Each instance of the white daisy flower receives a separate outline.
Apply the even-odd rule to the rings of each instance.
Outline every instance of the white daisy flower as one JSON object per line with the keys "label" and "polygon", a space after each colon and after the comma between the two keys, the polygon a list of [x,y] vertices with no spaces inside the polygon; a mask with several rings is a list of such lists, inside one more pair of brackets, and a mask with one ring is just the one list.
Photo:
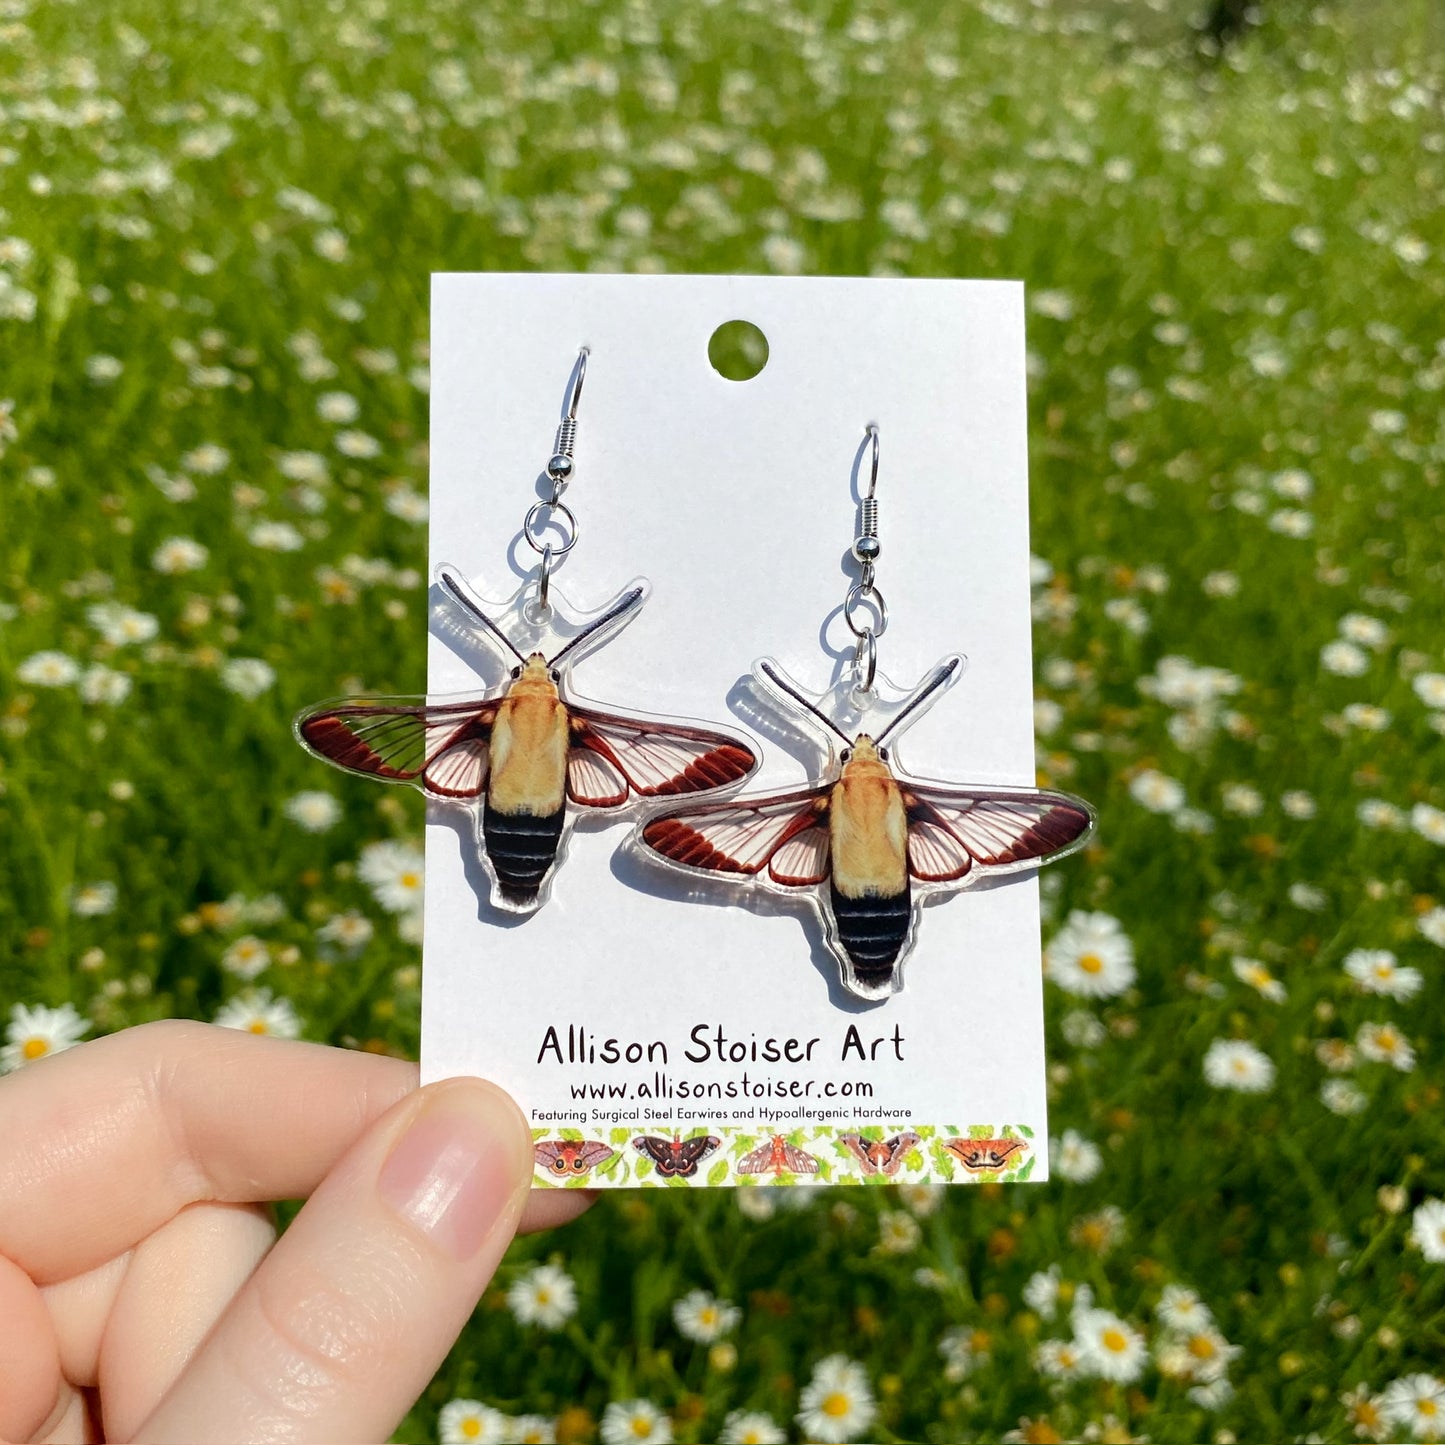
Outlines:
{"label": "white daisy flower", "polygon": [[1420,1249],[1425,1260],[1432,1263],[1445,1263],[1445,1199],[1432,1197],[1423,1201],[1413,1212],[1410,1236],[1412,1242]]}
{"label": "white daisy flower", "polygon": [[1072,1340],[1050,1339],[1040,1343],[1035,1354],[1035,1366],[1048,1379],[1067,1381],[1083,1378],[1086,1370],[1083,1351],[1078,1343]]}
{"label": "white daisy flower", "polygon": [[1281,795],[1281,806],[1286,815],[1297,820],[1309,820],[1317,814],[1317,805],[1314,798],[1307,792],[1300,790],[1290,790]]}
{"label": "white daisy flower", "polygon": [[506,1438],[510,1445],[555,1445],[555,1423],[546,1417],[538,1415],[522,1415],[511,1419],[506,1426]]}
{"label": "white daisy flower", "polygon": [[76,887],[71,894],[71,910],[77,917],[95,917],[109,914],[115,907],[118,894],[116,884],[108,881],[100,881]]}
{"label": "white daisy flower", "polygon": [[1412,679],[1412,688],[1426,706],[1433,709],[1445,709],[1445,674],[1430,672],[1421,672]]}
{"label": "white daisy flower", "polygon": [[526,1271],[517,1278],[507,1292],[507,1303],[517,1321],[524,1325],[534,1325],[547,1330],[558,1330],[577,1310],[575,1283],[562,1267],[552,1264],[540,1264]]}
{"label": "white daisy flower", "polygon": [[1026,1283],[1022,1292],[1023,1301],[1032,1311],[1046,1321],[1055,1319],[1061,1295],[1060,1265],[1054,1263],[1045,1271],[1035,1272]]}
{"label": "white daisy flower", "polygon": [[762,1222],[771,1219],[776,1212],[777,1207],[774,1191],[766,1188],[752,1187],[744,1187],[733,1190],[734,1200],[739,1210],[747,1218],[755,1222]]}
{"label": "white daisy flower", "polygon": [[1206,1328],[1213,1323],[1212,1313],[1195,1291],[1185,1286],[1170,1284],[1165,1287],[1155,1311],[1157,1317],[1166,1328],[1176,1332],[1185,1333]]}
{"label": "white daisy flower", "polygon": [[1390,1422],[1386,1419],[1381,1408],[1381,1396],[1373,1394],[1367,1384],[1361,1382],[1352,1390],[1340,1396],[1340,1402],[1346,1409],[1348,1421],[1357,1437],[1379,1442],[1385,1441],[1391,1430]]}
{"label": "white daisy flower", "polygon": [[58,651],[48,650],[33,654],[22,661],[16,669],[16,679],[24,685],[55,688],[73,685],[81,675],[80,664],[66,654]]}
{"label": "white daisy flower", "polygon": [[427,522],[429,518],[429,503],[427,498],[409,487],[401,487],[391,492],[386,498],[384,504],[386,511],[404,521],[419,524]]}
{"label": "white daisy flower", "polygon": [[863,1437],[876,1416],[876,1405],[864,1367],[841,1353],[822,1359],[815,1367],[811,1379],[800,1395],[797,1422],[806,1438],[829,1445],[837,1445]]}
{"label": "white daisy flower", "polygon": [[454,1399],[441,1409],[438,1421],[438,1432],[441,1445],[502,1445],[507,1439],[508,1421],[502,1413],[478,1401],[467,1399]]}
{"label": "white daisy flower", "polygon": [[317,485],[323,484],[328,480],[329,470],[326,458],[320,454],[309,450],[285,451],[278,456],[276,464],[281,474],[290,480]]}
{"label": "white daisy flower", "polygon": [[299,550],[304,546],[304,539],[299,531],[291,523],[283,521],[259,521],[248,530],[247,536],[252,545],[259,549],[280,552],[291,552]]}
{"label": "white daisy flower", "polygon": [[1445,948],[1445,907],[1437,906],[1420,915],[1416,923],[1417,930],[1428,940]]}
{"label": "white daisy flower", "polygon": [[978,1365],[987,1363],[990,1357],[990,1341],[987,1332],[966,1327],[956,1327],[946,1332],[939,1341],[938,1352],[945,1362],[944,1377],[950,1383],[962,1382]]}
{"label": "white daisy flower", "polygon": [[1204,1057],[1203,1068],[1206,1080],[1212,1087],[1250,1093],[1263,1093],[1272,1087],[1276,1069],[1270,1058],[1249,1041],[1216,1039],[1210,1045]]}
{"label": "white daisy flower", "polygon": [[88,703],[114,706],[124,701],[131,694],[133,680],[129,674],[111,669],[97,663],[87,668],[79,680],[78,691],[82,700]]}
{"label": "white daisy flower", "polygon": [[786,1440],[786,1434],[767,1413],[760,1412],[732,1411],[726,1418],[718,1439],[721,1445],[782,1445]]}
{"label": "white daisy flower", "polygon": [[381,451],[381,444],[376,438],[367,433],[354,429],[348,429],[338,433],[334,440],[337,450],[346,456],[359,459],[367,459],[379,455]]}
{"label": "white daisy flower", "polygon": [[209,551],[205,546],[191,538],[178,536],[165,539],[152,554],[151,560],[153,569],[163,574],[172,575],[193,572],[202,569],[209,559]]}
{"label": "white daisy flower", "polygon": [[1342,1078],[1330,1078],[1321,1083],[1319,1094],[1321,1102],[1333,1113],[1342,1117],[1349,1117],[1363,1112],[1368,1105],[1368,1099],[1361,1089],[1350,1080]]}
{"label": "white daisy flower", "polygon": [[1221,793],[1222,804],[1225,811],[1241,817],[1257,817],[1263,811],[1264,799],[1258,790],[1250,784],[1242,783],[1233,783],[1225,786]]}
{"label": "white daisy flower", "polygon": [[1187,1366],[1187,1378],[1195,1383],[1206,1384],[1219,1380],[1225,1376],[1231,1363],[1243,1350],[1240,1346],[1230,1344],[1212,1324],[1205,1324],[1177,1337],[1177,1343]]}
{"label": "white daisy flower", "polygon": [[383,908],[392,913],[406,913],[420,909],[424,895],[424,853],[408,843],[384,841],[368,844],[362,849],[357,868],[358,875],[367,885]]}
{"label": "white daisy flower", "polygon": [[1400,831],[1406,826],[1406,815],[1397,807],[1381,799],[1364,799],[1358,805],[1356,811],[1357,819],[1366,826]]}
{"label": "white daisy flower", "polygon": [[949,1193],[949,1187],[941,1184],[915,1183],[903,1183],[895,1186],[898,1195],[913,1214],[920,1218],[932,1216],[941,1206]]}
{"label": "white daisy flower", "polygon": [[1102,1154],[1098,1146],[1073,1129],[1067,1129],[1061,1139],[1051,1141],[1049,1157],[1051,1172],[1070,1182],[1085,1183],[1097,1177],[1103,1166]]}
{"label": "white daisy flower", "polygon": [[275,685],[276,675],[274,669],[262,659],[242,657],[229,660],[221,669],[220,678],[223,688],[248,700],[254,700]]}
{"label": "white daisy flower", "polygon": [[1367,731],[1378,732],[1386,730],[1392,722],[1392,715],[1389,711],[1374,704],[1356,702],[1348,704],[1342,711],[1341,716],[1345,724]]}
{"label": "white daisy flower", "polygon": [[741,1319],[741,1311],[730,1302],[718,1299],[705,1290],[694,1289],[673,1303],[672,1314],[676,1328],[685,1338],[702,1343],[712,1343],[733,1330]]}
{"label": "white daisy flower", "polygon": [[43,1006],[12,1005],[4,1043],[0,1048],[0,1073],[7,1073],[52,1054],[62,1052],[78,1043],[91,1027],[90,1021],[81,1016],[72,1004],[66,1003],[54,1009]]}
{"label": "white daisy flower", "polygon": [[1414,805],[1410,814],[1410,823],[1415,832],[1436,845],[1445,846],[1445,811],[1425,803],[1421,802]]}
{"label": "white daisy flower", "polygon": [[603,1445],[670,1445],[674,1438],[671,1420],[649,1400],[635,1399],[630,1401],[608,1403],[599,1428]]}
{"label": "white daisy flower", "polygon": [[221,967],[238,978],[248,981],[255,979],[271,965],[270,947],[262,940],[249,934],[235,940],[222,955]]}
{"label": "white daisy flower", "polygon": [[1372,1061],[1386,1063],[1403,1073],[1413,1069],[1415,1062],[1414,1050],[1402,1032],[1393,1024],[1364,1023],[1360,1027],[1356,1036],[1356,1045],[1362,1057]]}
{"label": "white daisy flower", "polygon": [[1369,669],[1370,661],[1368,654],[1355,644],[1345,639],[1335,639],[1323,646],[1320,653],[1321,666],[1327,671],[1339,676],[1354,677],[1361,676]]}
{"label": "white daisy flower", "polygon": [[1378,650],[1389,642],[1389,628],[1382,620],[1366,614],[1350,613],[1341,618],[1338,625],[1339,634],[1349,641]]}
{"label": "white daisy flower", "polygon": [[1206,1383],[1190,1386],[1186,1392],[1187,1398],[1193,1403],[1205,1409],[1220,1409],[1234,1397],[1234,1388],[1226,1376],[1221,1375]]}
{"label": "white daisy flower", "polygon": [[364,915],[353,909],[334,916],[317,930],[317,937],[324,942],[333,943],[350,952],[358,951],[366,946],[374,936],[375,928],[371,921]]}
{"label": "white daisy flower", "polygon": [[1133,1383],[1142,1376],[1147,1360],[1147,1352],[1143,1336],[1126,1321],[1112,1312],[1104,1309],[1090,1309],[1075,1312],[1073,1319],[1076,1343],[1080,1350],[1085,1372],[1116,1383]]}
{"label": "white daisy flower", "polygon": [[1395,954],[1387,950],[1354,949],[1344,959],[1343,968],[1363,992],[1383,995],[1402,1001],[1412,998],[1423,986],[1423,976],[1418,969],[1398,966]]}
{"label": "white daisy flower", "polygon": [[914,1215],[905,1210],[884,1210],[879,1217],[879,1233],[878,1252],[887,1255],[896,1255],[909,1253],[916,1249],[921,1239],[921,1229]]}
{"label": "white daisy flower", "polygon": [[355,397],[345,392],[335,391],[324,393],[318,397],[316,407],[318,415],[322,420],[335,424],[348,424],[355,421],[360,415],[360,407]]}
{"label": "white daisy flower", "polygon": [[1238,979],[1253,988],[1269,1001],[1277,1003],[1283,1002],[1287,996],[1284,986],[1261,961],[1242,957],[1234,957],[1231,963],[1232,970]]}
{"label": "white daisy flower", "polygon": [[87,609],[86,618],[107,643],[117,646],[138,644],[152,640],[159,632],[159,623],[157,617],[114,602],[107,602],[93,605]]}
{"label": "white daisy flower", "polygon": [[1124,992],[1136,981],[1133,944],[1123,932],[1118,920],[1104,913],[1086,913],[1075,909],[1045,950],[1044,963],[1046,975],[1067,992],[1086,997],[1112,997]]}
{"label": "white daisy flower", "polygon": [[213,1021],[217,1025],[258,1035],[266,1035],[287,1039],[296,1039],[301,1034],[301,1021],[290,1001],[283,997],[274,997],[269,989],[262,988],[243,992],[227,1002],[217,1012]]}
{"label": "white daisy flower", "polygon": [[318,833],[326,831],[340,821],[343,811],[340,802],[330,793],[312,789],[294,795],[283,804],[283,814],[307,832]]}
{"label": "white daisy flower", "polygon": [[208,442],[182,455],[180,462],[183,469],[203,475],[214,475],[225,469],[230,460],[230,454],[225,448]]}
{"label": "white daisy flower", "polygon": [[1393,1381],[1384,1388],[1379,1400],[1380,1410],[1387,1420],[1408,1432],[1407,1439],[1429,1441],[1445,1438],[1445,1381],[1421,1371]]}
{"label": "white daisy flower", "polygon": [[1174,813],[1185,805],[1186,795],[1183,786],[1174,779],[1153,768],[1141,770],[1129,782],[1129,792],[1134,799],[1150,811],[1158,813]]}

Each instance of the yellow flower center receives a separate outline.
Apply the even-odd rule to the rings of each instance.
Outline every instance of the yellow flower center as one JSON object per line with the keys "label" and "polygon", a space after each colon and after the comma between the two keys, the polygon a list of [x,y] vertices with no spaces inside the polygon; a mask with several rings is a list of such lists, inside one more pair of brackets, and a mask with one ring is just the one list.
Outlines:
{"label": "yellow flower center", "polygon": [[648,1418],[639,1415],[634,1417],[631,1422],[631,1432],[639,1439],[647,1439],[651,1436],[653,1429],[652,1421]]}
{"label": "yellow flower center", "polygon": [[32,1061],[41,1057],[50,1051],[50,1045],[48,1041],[39,1037],[32,1037],[24,1042],[21,1050],[24,1058],[28,1061]]}
{"label": "yellow flower center", "polygon": [[268,1028],[264,1020],[257,1018],[251,1021],[247,1026],[248,1031],[254,1034],[263,1035],[269,1032]]}
{"label": "yellow flower center", "polygon": [[477,1417],[473,1416],[464,1419],[461,1423],[461,1434],[468,1439],[475,1439],[481,1435],[481,1422]]}
{"label": "yellow flower center", "polygon": [[1111,1327],[1104,1330],[1101,1337],[1104,1347],[1113,1353],[1122,1353],[1128,1349],[1128,1338],[1118,1329]]}
{"label": "yellow flower center", "polygon": [[699,1322],[703,1325],[709,1327],[714,1326],[717,1322],[718,1317],[715,1309],[708,1307],[700,1311],[699,1316]]}
{"label": "yellow flower center", "polygon": [[834,1392],[826,1397],[821,1404],[822,1413],[835,1419],[846,1415],[850,1408],[850,1400],[846,1395],[840,1392]]}
{"label": "yellow flower center", "polygon": [[405,888],[410,889],[414,889],[420,886],[421,882],[421,875],[414,871],[409,871],[401,875],[399,882]]}
{"label": "yellow flower center", "polygon": [[550,1303],[552,1297],[550,1291],[545,1286],[537,1289],[535,1297],[536,1303],[540,1306],[545,1306]]}
{"label": "yellow flower center", "polygon": [[1434,1399],[1422,1397],[1416,1400],[1416,1408],[1418,1413],[1427,1418],[1433,1418],[1439,1411],[1439,1406]]}
{"label": "yellow flower center", "polygon": [[1207,1335],[1200,1334],[1192,1337],[1189,1342],[1188,1347],[1189,1353],[1198,1359],[1205,1360],[1213,1358],[1217,1353],[1217,1347],[1213,1340]]}
{"label": "yellow flower center", "polygon": [[1097,954],[1092,952],[1081,955],[1078,961],[1078,965],[1081,970],[1089,974],[1097,974],[1103,971],[1104,965],[1102,958]]}
{"label": "yellow flower center", "polygon": [[1398,1037],[1392,1028],[1387,1027],[1381,1029],[1377,1036],[1377,1045],[1386,1052],[1394,1052],[1398,1046]]}
{"label": "yellow flower center", "polygon": [[1380,1413],[1372,1400],[1364,1399],[1355,1404],[1352,1411],[1353,1422],[1359,1427],[1366,1429],[1373,1429],[1381,1423]]}
{"label": "yellow flower center", "polygon": [[1383,979],[1389,977],[1393,971],[1392,966],[1386,962],[1380,962],[1375,965],[1374,972],[1376,976]]}

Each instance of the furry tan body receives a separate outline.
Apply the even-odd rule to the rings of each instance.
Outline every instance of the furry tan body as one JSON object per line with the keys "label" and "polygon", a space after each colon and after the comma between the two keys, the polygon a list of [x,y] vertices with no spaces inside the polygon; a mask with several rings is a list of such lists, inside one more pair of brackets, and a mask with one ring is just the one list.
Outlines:
{"label": "furry tan body", "polygon": [[902,795],[887,763],[882,759],[872,738],[859,736],[832,792],[829,819],[833,886],[846,898],[892,897],[905,892],[908,886],[907,842],[908,826]]}
{"label": "furry tan body", "polygon": [[548,670],[546,659],[538,652],[529,657],[501,703],[491,732],[488,801],[493,809],[507,815],[551,816],[564,804],[569,743],[568,713]]}

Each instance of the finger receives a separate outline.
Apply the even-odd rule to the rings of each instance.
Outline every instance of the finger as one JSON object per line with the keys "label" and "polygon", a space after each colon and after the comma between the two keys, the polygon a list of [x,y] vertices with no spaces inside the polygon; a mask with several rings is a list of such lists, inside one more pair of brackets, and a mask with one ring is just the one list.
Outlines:
{"label": "finger", "polygon": [[570,1222],[585,1212],[596,1202],[598,1192],[590,1190],[564,1189],[533,1189],[525,1209],[517,1233],[526,1234],[556,1227]]}
{"label": "finger", "polygon": [[379,1056],[263,1037],[196,1023],[165,1020],[87,1043],[0,1079],[0,1250],[41,1285],[92,1269],[134,1245],[188,1204],[201,1200],[246,1202],[307,1196],[362,1131],[416,1086],[416,1066]]}
{"label": "finger", "polygon": [[276,1232],[267,1212],[255,1206],[204,1203],[189,1206],[133,1251],[122,1283],[115,1295],[91,1377],[69,1376],[80,1383],[98,1382],[104,1406],[105,1438],[129,1440],[174,1383],[224,1311],[275,1242]]}
{"label": "finger", "polygon": [[436,1372],[514,1234],[530,1186],[533,1166],[531,1134],[512,1100],[493,1086],[472,1080],[453,1080],[431,1086],[393,1108],[337,1165],[241,1292],[155,1413],[136,1430],[147,1442],[376,1440],[387,1438]]}
{"label": "finger", "polygon": [[58,1347],[44,1299],[29,1277],[12,1262],[0,1257],[0,1440],[31,1440],[57,1412],[62,1379]]}

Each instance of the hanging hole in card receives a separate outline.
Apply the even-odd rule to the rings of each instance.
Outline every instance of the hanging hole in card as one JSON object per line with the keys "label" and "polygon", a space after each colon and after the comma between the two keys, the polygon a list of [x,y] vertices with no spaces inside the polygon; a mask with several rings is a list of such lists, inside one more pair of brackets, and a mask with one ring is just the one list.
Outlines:
{"label": "hanging hole in card", "polygon": [[759,327],[745,320],[731,320],[717,327],[709,339],[708,356],[713,369],[727,380],[741,382],[752,380],[762,372],[769,359],[769,346],[767,338]]}

